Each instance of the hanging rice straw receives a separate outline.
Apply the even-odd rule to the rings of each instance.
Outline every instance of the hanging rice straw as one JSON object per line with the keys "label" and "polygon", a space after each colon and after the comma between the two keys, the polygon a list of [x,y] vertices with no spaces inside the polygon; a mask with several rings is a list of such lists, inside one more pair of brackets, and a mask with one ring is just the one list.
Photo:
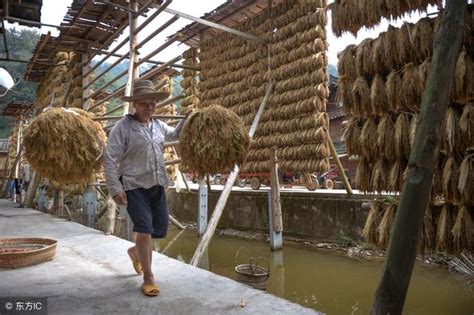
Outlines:
{"label": "hanging rice straw", "polygon": [[442,180],[443,194],[446,199],[447,200],[453,203],[458,203],[460,200],[460,193],[458,189],[458,181],[460,177],[460,166],[458,160],[453,156],[448,156],[445,163],[443,167],[443,175]]}
{"label": "hanging rice straw", "polygon": [[397,208],[397,204],[384,205],[384,209],[380,223],[377,229],[378,235],[378,246],[383,249],[387,247],[389,243],[390,236],[392,227],[395,217],[396,210]]}
{"label": "hanging rice straw", "polygon": [[386,111],[388,102],[385,89],[385,83],[383,78],[380,74],[376,74],[372,82],[371,86],[370,95],[372,114],[383,115]]}
{"label": "hanging rice straw", "polygon": [[398,115],[395,124],[395,149],[398,156],[402,158],[408,159],[410,152],[411,147],[410,146],[410,126],[409,119],[410,114],[403,112]]}
{"label": "hanging rice straw", "polygon": [[464,158],[461,164],[460,169],[459,180],[457,188],[461,195],[461,201],[466,204],[474,205],[474,152],[470,151]]}
{"label": "hanging rice straw", "polygon": [[452,246],[452,242],[451,233],[453,225],[453,222],[451,206],[450,204],[445,204],[442,208],[438,220],[436,237],[437,241],[436,248],[438,251],[449,250]]}
{"label": "hanging rice straw", "polygon": [[381,118],[377,130],[377,146],[379,150],[379,154],[386,157],[389,161],[393,161],[398,158],[396,152],[394,142],[394,123],[392,119],[390,114],[384,114]]}
{"label": "hanging rice straw", "polygon": [[367,115],[370,111],[371,106],[370,95],[370,89],[365,78],[361,76],[359,76],[354,83],[352,89],[353,111],[354,115],[363,116]]}
{"label": "hanging rice straw", "polygon": [[380,219],[381,209],[383,201],[379,200],[375,200],[370,203],[370,208],[364,227],[362,232],[362,236],[368,244],[376,244],[378,239],[377,234],[377,228],[380,223]]}
{"label": "hanging rice straw", "polygon": [[209,174],[224,173],[230,171],[235,164],[240,165],[242,164],[246,156],[249,144],[249,138],[245,127],[239,117],[231,111],[219,105],[213,105],[206,108],[197,110],[189,117],[182,130],[180,136],[180,152],[184,167],[201,175]]}
{"label": "hanging rice straw", "polygon": [[461,205],[458,210],[451,233],[453,237],[453,252],[458,254],[464,250],[472,251],[474,243],[473,240],[473,223],[472,218],[470,214],[466,205]]}
{"label": "hanging rice straw", "polygon": [[43,177],[53,180],[63,185],[69,184],[86,183],[90,178],[92,174],[100,169],[102,163],[101,159],[105,144],[105,135],[100,124],[91,120],[92,114],[79,109],[53,108],[37,116],[30,124],[25,132],[24,143],[26,157],[33,169]]}

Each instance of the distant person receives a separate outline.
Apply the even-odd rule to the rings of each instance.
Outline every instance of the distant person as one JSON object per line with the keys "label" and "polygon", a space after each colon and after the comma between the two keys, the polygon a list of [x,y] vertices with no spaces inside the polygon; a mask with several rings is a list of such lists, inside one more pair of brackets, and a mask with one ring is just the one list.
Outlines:
{"label": "distant person", "polygon": [[136,234],[135,245],[127,250],[135,270],[138,274],[143,274],[144,283],[141,287],[143,293],[148,296],[157,296],[160,291],[160,287],[155,281],[151,267],[153,246],[152,238],[163,238],[167,235],[168,223],[168,211],[165,194],[165,187],[169,183],[163,157],[164,142],[176,140],[183,125],[184,119],[174,128],[159,120],[151,117],[155,111],[157,102],[169,98],[169,93],[155,91],[152,81],[146,80],[137,80],[134,85],[132,96],[123,98],[123,100],[133,102],[135,113],[127,115],[114,126],[109,135],[104,161],[104,169],[109,192],[117,204],[127,206],[127,210],[134,225],[133,230]]}
{"label": "distant person", "polygon": [[14,181],[14,188],[16,197],[16,201],[15,199],[14,202],[21,203],[21,179],[17,178],[15,178]]}

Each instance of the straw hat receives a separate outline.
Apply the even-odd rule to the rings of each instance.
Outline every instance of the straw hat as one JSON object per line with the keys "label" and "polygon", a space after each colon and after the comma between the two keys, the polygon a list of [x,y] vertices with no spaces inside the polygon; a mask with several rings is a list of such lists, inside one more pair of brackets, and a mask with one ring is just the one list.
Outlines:
{"label": "straw hat", "polygon": [[121,98],[124,101],[135,101],[148,99],[149,100],[155,100],[159,101],[168,98],[170,94],[166,92],[158,92],[154,89],[154,85],[152,81],[148,80],[137,80],[134,84],[133,92],[131,96],[125,96]]}

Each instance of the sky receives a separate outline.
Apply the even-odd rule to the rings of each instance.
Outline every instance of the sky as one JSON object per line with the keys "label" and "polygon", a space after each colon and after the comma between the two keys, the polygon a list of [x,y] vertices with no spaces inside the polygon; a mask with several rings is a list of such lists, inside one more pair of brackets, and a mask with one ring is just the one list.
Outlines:
{"label": "sky", "polygon": [[[372,29],[361,29],[355,38],[352,34],[345,34],[338,38],[332,33],[331,24],[331,17],[328,13],[327,39],[329,46],[328,54],[329,64],[337,65],[337,53],[343,50],[347,45],[360,43],[363,39],[371,37],[376,38],[380,32],[387,30],[389,24],[396,26],[400,26],[404,21],[415,22],[427,14],[412,13],[411,15],[407,15],[396,21],[388,21],[384,18],[379,25]],[[212,10],[226,1],[224,0],[209,0],[201,1],[179,0],[174,0],[169,7],[176,10],[198,17]],[[55,25],[59,25],[65,16],[68,7],[72,2],[72,0],[43,0],[42,13],[41,19],[43,23]],[[175,33],[186,25],[192,22],[181,18],[173,24],[146,45],[140,49],[140,55],[144,56],[155,49],[165,41],[167,37]],[[156,61],[168,61],[184,51],[187,47],[182,44],[173,44],[152,59]],[[137,36],[139,41],[143,39],[172,16],[167,13],[162,13]],[[59,33],[56,28],[42,27],[41,32],[45,34],[51,30],[53,36],[57,36]],[[119,43],[128,33],[128,27],[120,38],[115,43]],[[123,54],[128,52],[127,45],[118,51]],[[437,9],[430,7],[427,12],[433,12]],[[145,18],[140,16],[139,21],[139,25]],[[110,49],[113,49],[114,45],[113,43]],[[109,61],[113,62],[112,57]],[[330,4],[333,0],[327,2]]]}

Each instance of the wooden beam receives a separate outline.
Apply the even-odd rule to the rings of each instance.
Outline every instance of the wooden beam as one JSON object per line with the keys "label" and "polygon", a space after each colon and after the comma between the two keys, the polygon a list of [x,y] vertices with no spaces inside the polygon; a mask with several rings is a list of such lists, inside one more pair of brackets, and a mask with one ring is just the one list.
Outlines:
{"label": "wooden beam", "polygon": [[349,195],[352,195],[353,193],[351,186],[345,172],[342,164],[337,154],[337,152],[335,148],[331,138],[329,132],[327,134],[329,147],[330,149],[331,154],[336,164],[337,169],[342,179],[343,184],[346,190]]}
{"label": "wooden beam", "polygon": [[447,110],[453,85],[456,63],[461,49],[467,5],[466,0],[448,0],[437,34],[435,35],[433,55],[422,100],[419,120],[413,145],[411,150],[406,177],[390,238],[388,254],[385,261],[380,281],[370,313],[375,314],[402,314],[406,296],[415,262],[418,245],[422,229],[425,211],[429,204],[431,195],[433,172],[438,155],[441,129]]}

